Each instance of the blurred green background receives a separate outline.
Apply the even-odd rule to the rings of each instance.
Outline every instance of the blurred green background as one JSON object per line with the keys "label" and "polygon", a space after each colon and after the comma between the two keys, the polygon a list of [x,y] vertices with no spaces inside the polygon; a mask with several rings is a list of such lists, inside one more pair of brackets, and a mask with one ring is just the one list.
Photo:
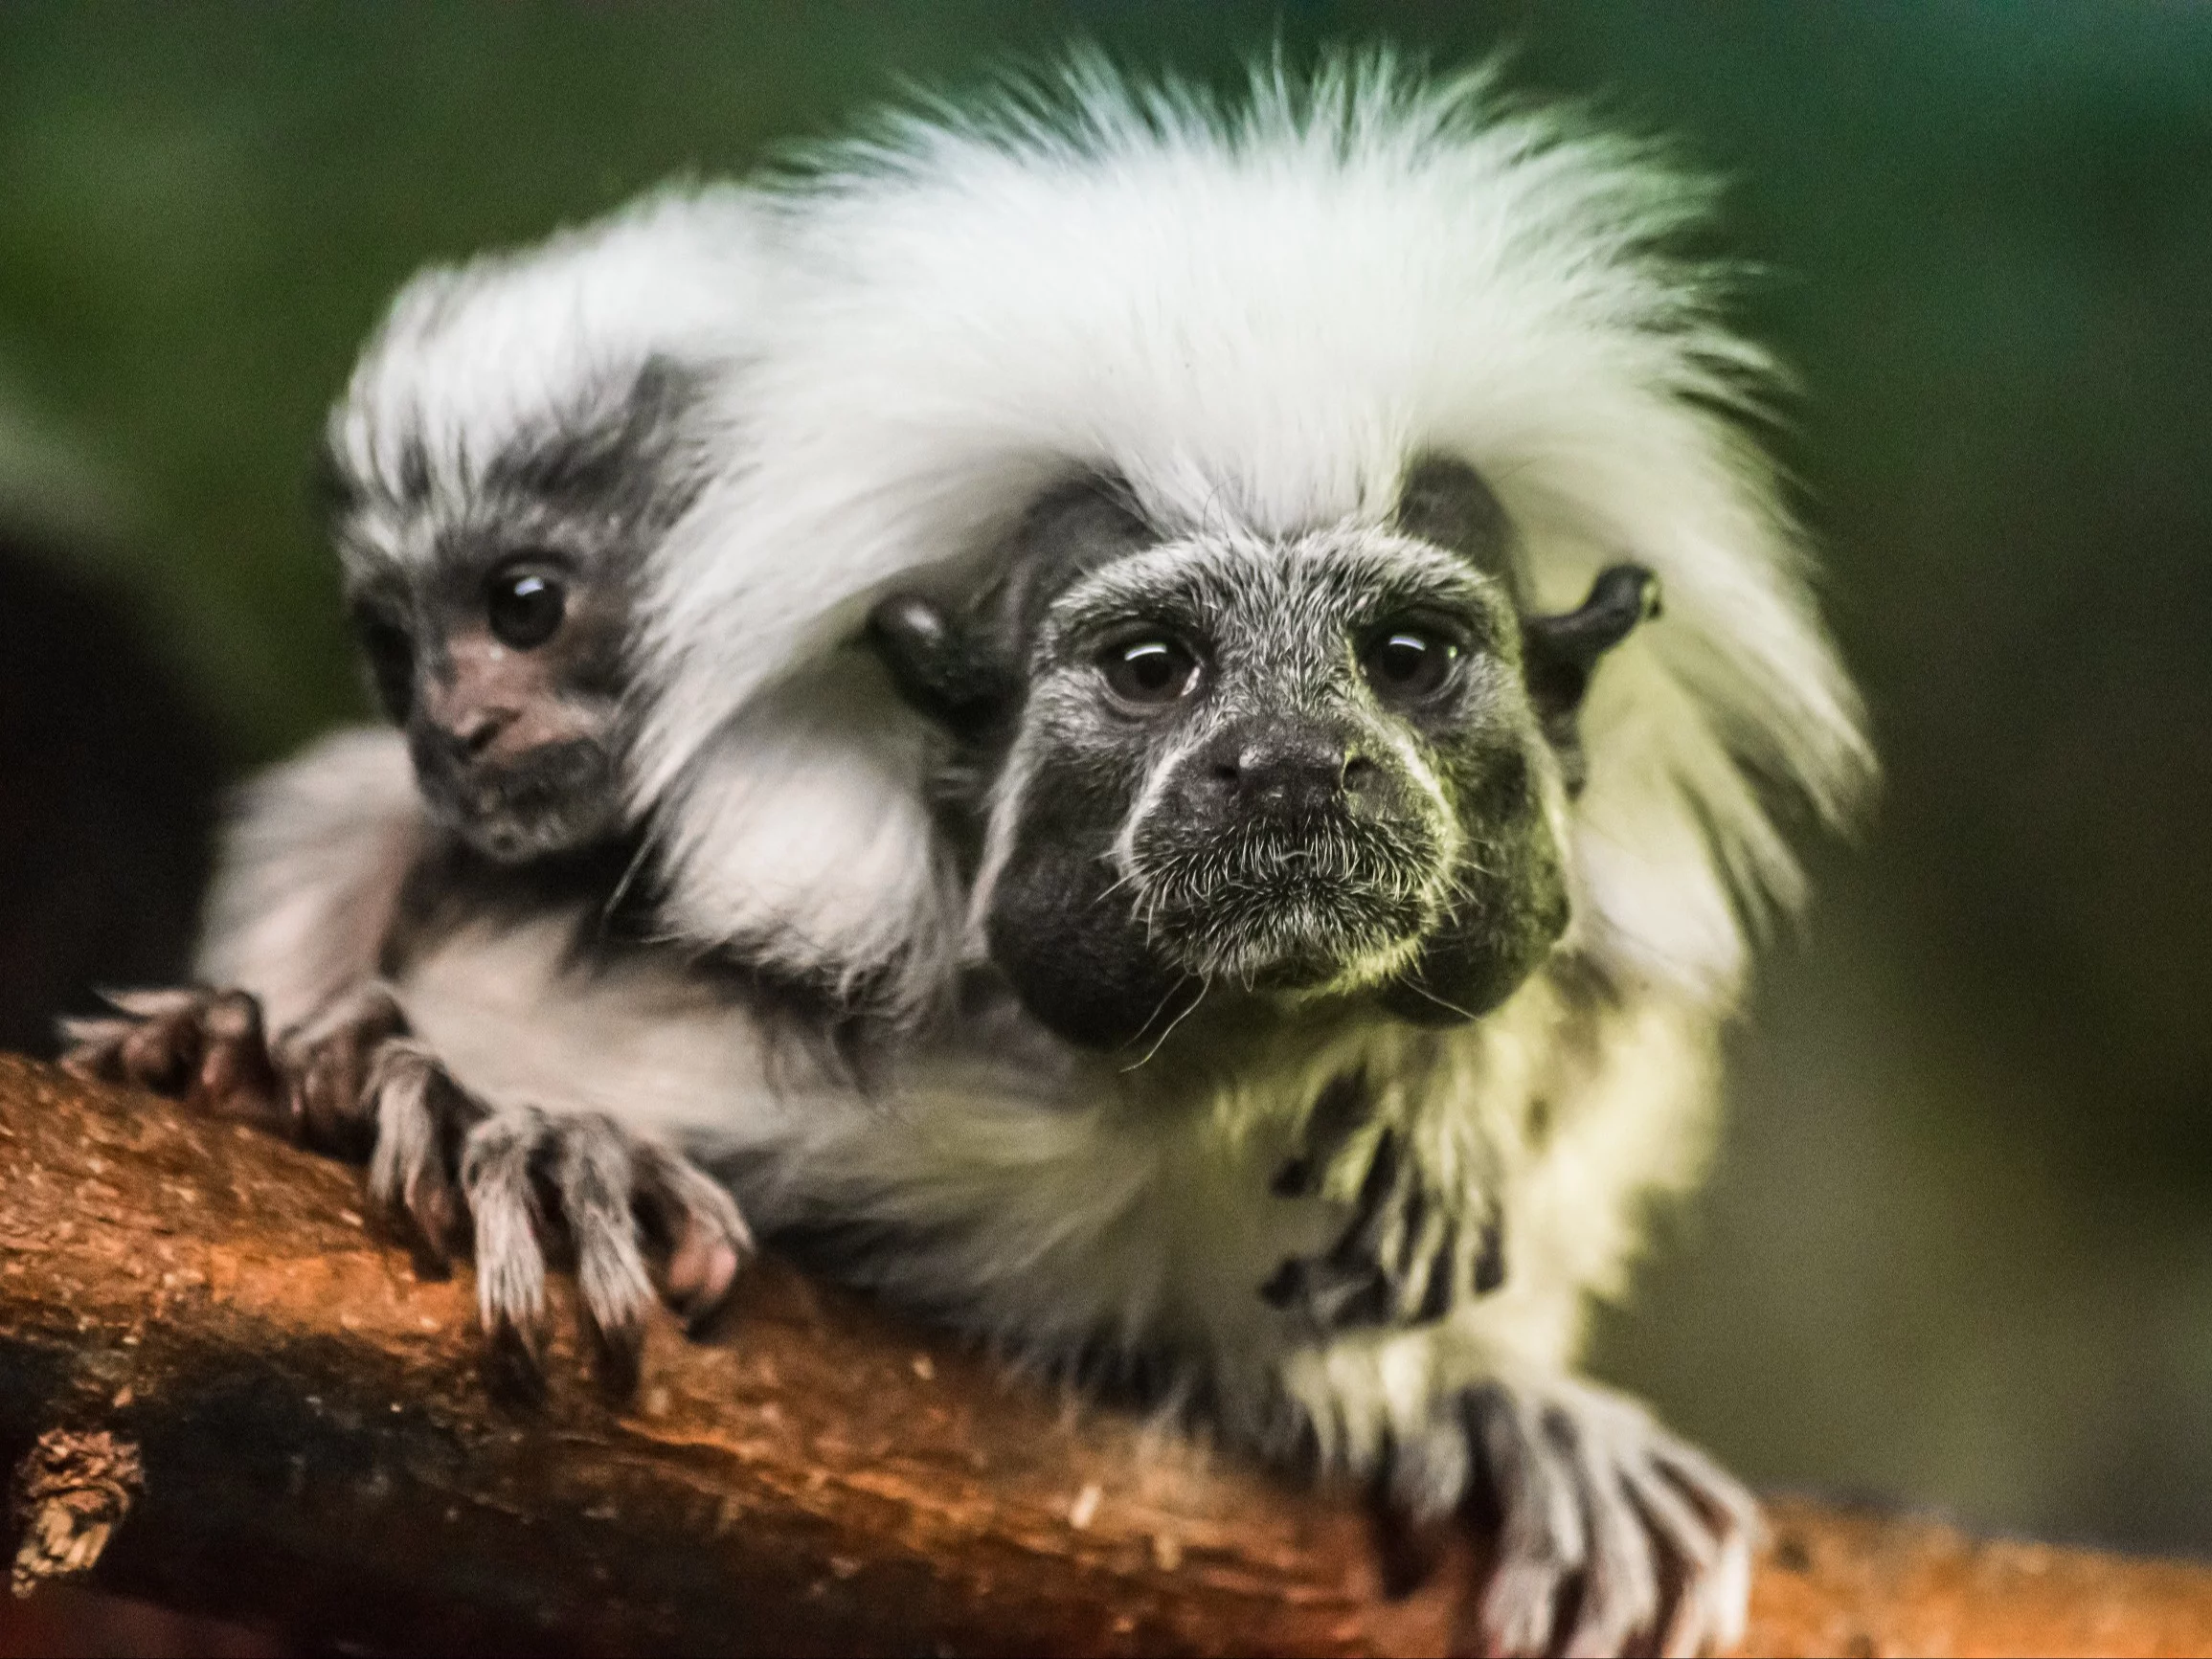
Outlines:
{"label": "blurred green background", "polygon": [[[1865,844],[1819,854],[1823,901],[1802,935],[1778,947],[1736,1052],[1732,1133],[1710,1198],[1670,1226],[1636,1307],[1604,1321],[1599,1361],[1761,1483],[1891,1493],[1987,1526],[2212,1554],[2212,8],[2177,4],[1509,4],[959,3],[428,7],[45,5],[0,8],[0,522],[26,597],[0,619],[0,762],[21,845],[43,835],[81,865],[101,834],[56,778],[109,758],[127,779],[195,754],[157,808],[128,794],[121,815],[177,854],[146,883],[190,888],[196,790],[364,709],[305,487],[321,413],[389,292],[419,262],[540,235],[677,170],[730,171],[913,78],[956,83],[990,60],[1088,36],[1133,59],[1216,78],[1267,43],[1389,38],[1451,63],[1517,42],[1520,80],[1685,137],[1694,157],[1732,178],[1727,240],[1772,270],[1749,319],[1800,370],[1806,390],[1786,451],[1830,560],[1833,618],[1870,696],[1890,784]],[[0,866],[0,976],[58,960],[6,922],[56,881],[27,854]],[[79,708],[102,694],[170,723],[133,749]],[[158,948],[99,945],[82,973],[138,973]]]}

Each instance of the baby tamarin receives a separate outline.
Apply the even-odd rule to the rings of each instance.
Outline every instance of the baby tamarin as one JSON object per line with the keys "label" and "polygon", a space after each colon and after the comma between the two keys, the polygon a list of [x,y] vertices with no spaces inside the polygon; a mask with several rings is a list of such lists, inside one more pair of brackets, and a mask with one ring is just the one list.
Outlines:
{"label": "baby tamarin", "polygon": [[[593,1325],[621,1362],[651,1295],[634,1207],[666,1253],[665,1289],[672,1304],[704,1318],[724,1297],[751,1241],[729,1196],[663,1144],[593,1116],[545,1117],[526,1102],[478,1103],[412,1035],[398,984],[421,953],[453,929],[575,900],[577,948],[621,949],[623,880],[642,854],[638,809],[628,795],[635,608],[645,559],[695,495],[711,458],[698,424],[711,386],[740,371],[766,301],[763,213],[744,191],[718,189],[666,193],[536,248],[417,276],[395,299],[329,419],[326,454],[327,518],[374,694],[396,730],[343,732],[254,782],[237,805],[197,966],[211,990],[123,994],[120,1018],[68,1021],[69,1064],[82,1071],[185,1092],[204,1107],[276,1122],[311,1144],[371,1155],[376,1196],[412,1215],[434,1252],[475,1254],[486,1325],[534,1348],[544,1269],[530,1215],[544,1207],[574,1247]],[[438,1158],[410,1155],[425,1139],[441,1144]]]}

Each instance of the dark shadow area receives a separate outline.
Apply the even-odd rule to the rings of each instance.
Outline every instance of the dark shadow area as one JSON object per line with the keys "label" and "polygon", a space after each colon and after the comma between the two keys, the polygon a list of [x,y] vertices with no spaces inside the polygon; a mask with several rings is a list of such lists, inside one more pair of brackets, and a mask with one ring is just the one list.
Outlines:
{"label": "dark shadow area", "polygon": [[222,771],[218,735],[168,668],[144,650],[127,602],[66,572],[70,565],[22,535],[0,532],[0,1047],[43,1056],[54,1052],[54,1016],[88,1007],[88,988],[171,983],[187,970],[209,858],[214,796]]}

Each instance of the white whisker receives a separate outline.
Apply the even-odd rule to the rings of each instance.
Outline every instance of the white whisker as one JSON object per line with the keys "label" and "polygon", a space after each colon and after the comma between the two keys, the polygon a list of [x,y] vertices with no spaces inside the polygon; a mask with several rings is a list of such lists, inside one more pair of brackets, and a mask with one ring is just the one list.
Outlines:
{"label": "white whisker", "polygon": [[[1180,1025],[1203,1001],[1210,987],[1210,982],[1202,979],[1200,992],[1190,1004],[1173,1019],[1146,1053],[1134,1063],[1121,1068],[1124,1074],[1137,1070],[1153,1059]],[[1151,1019],[1156,1019],[1192,975],[1185,974],[1155,1011]]]}

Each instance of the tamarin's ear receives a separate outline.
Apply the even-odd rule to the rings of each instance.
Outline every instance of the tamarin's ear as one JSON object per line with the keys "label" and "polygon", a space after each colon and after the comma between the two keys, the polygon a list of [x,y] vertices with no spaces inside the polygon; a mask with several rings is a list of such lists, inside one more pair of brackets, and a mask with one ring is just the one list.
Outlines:
{"label": "tamarin's ear", "polygon": [[1598,661],[1644,620],[1660,615],[1659,584],[1654,572],[1638,564],[1620,564],[1601,571],[1582,607],[1563,615],[1528,618],[1523,622],[1524,670],[1531,700],[1547,737],[1561,755],[1570,789],[1580,789],[1583,759],[1575,720]]}
{"label": "tamarin's ear", "polygon": [[879,601],[870,611],[867,632],[868,641],[885,665],[901,696],[916,710],[962,738],[977,738],[1001,719],[1012,698],[1011,677],[986,639],[933,600],[915,594],[893,594]]}
{"label": "tamarin's ear", "polygon": [[1573,715],[1584,700],[1591,673],[1600,658],[1623,640],[1640,621],[1659,615],[1659,587],[1656,575],[1644,566],[1624,563],[1601,571],[1582,607],[1563,615],[1527,618],[1523,625],[1524,665],[1529,691],[1540,714],[1546,719]]}

